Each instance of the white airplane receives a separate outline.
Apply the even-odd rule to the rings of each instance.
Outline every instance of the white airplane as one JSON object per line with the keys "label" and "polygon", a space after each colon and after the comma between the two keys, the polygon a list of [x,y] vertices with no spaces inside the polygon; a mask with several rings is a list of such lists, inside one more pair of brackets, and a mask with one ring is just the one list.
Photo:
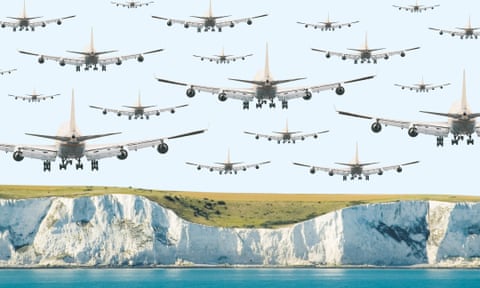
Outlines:
{"label": "white airplane", "polygon": [[233,28],[237,24],[242,23],[246,23],[250,25],[254,22],[251,20],[267,16],[269,14],[264,14],[252,17],[236,19],[234,20],[226,20],[218,21],[221,19],[226,18],[232,15],[218,16],[214,16],[212,10],[212,5],[210,0],[209,10],[206,16],[191,16],[192,18],[196,18],[201,21],[194,21],[171,19],[158,16],[152,16],[152,18],[163,20],[167,21],[167,26],[171,26],[173,24],[182,24],[185,28],[194,27],[197,29],[197,32],[206,31],[204,32],[210,31],[214,32],[215,30],[222,31],[222,28],[227,27]]}
{"label": "white airplane", "polygon": [[391,170],[395,170],[399,173],[403,171],[403,166],[420,163],[417,161],[383,167],[367,168],[365,167],[373,165],[380,163],[376,162],[363,163],[359,161],[358,150],[358,144],[357,144],[354,158],[351,162],[347,163],[336,162],[337,165],[347,166],[347,168],[330,168],[322,167],[311,165],[295,162],[292,164],[296,165],[310,168],[310,173],[313,174],[317,171],[322,171],[327,172],[329,176],[339,175],[343,175],[343,181],[346,181],[348,176],[350,176],[350,180],[358,179],[361,180],[364,175],[365,180],[369,180],[370,176],[374,174],[381,175],[385,172]]}
{"label": "white airplane", "polygon": [[391,5],[394,7],[400,9],[398,10],[403,10],[414,13],[418,13],[423,12],[428,10],[432,10],[435,8],[441,6],[437,4],[428,6],[422,5],[418,3],[418,0],[416,0],[415,4],[406,6]]}
{"label": "white airplane", "polygon": [[141,97],[139,93],[136,105],[132,106],[122,106],[129,109],[127,110],[113,109],[90,105],[89,107],[96,109],[102,110],[102,112],[105,116],[109,112],[116,114],[118,116],[128,116],[128,120],[135,119],[144,119],[144,118],[148,120],[150,116],[159,116],[161,113],[169,111],[172,114],[176,112],[176,109],[188,106],[188,104],[165,108],[146,110],[148,109],[156,107],[156,105],[151,105],[145,106],[141,104]]}
{"label": "white airplane", "polygon": [[214,62],[218,64],[225,64],[223,63],[229,64],[230,62],[234,62],[237,60],[245,60],[245,58],[253,55],[254,54],[249,54],[240,56],[236,56],[228,54],[225,54],[224,49],[223,47],[222,50],[220,54],[218,55],[214,55],[210,57],[207,56],[193,55],[195,57],[200,58],[201,61],[208,60],[206,61]]}
{"label": "white airplane", "polygon": [[305,28],[312,27],[315,29],[319,29],[322,31],[333,31],[336,29],[340,29],[343,27],[350,27],[354,24],[359,23],[359,21],[356,21],[344,23],[340,23],[336,21],[330,21],[330,17],[328,14],[326,21],[315,23],[317,24],[313,24],[302,22],[297,22],[297,23],[305,26]]}
{"label": "white airplane", "polygon": [[7,74],[11,74],[13,72],[18,70],[16,69],[12,69],[8,70],[0,70],[0,75]]}
{"label": "white airplane", "polygon": [[278,144],[283,143],[283,144],[287,143],[291,143],[295,144],[296,141],[300,140],[304,140],[309,137],[318,138],[318,135],[329,132],[329,130],[326,130],[318,132],[305,134],[301,134],[300,135],[301,131],[289,131],[288,126],[288,122],[287,120],[286,125],[284,130],[279,132],[273,130],[274,135],[263,134],[245,131],[244,132],[245,134],[254,135],[256,139],[265,138],[269,141],[273,141],[271,140],[277,141]]}
{"label": "white airplane", "polygon": [[15,100],[19,99],[24,101],[33,102],[41,102],[42,100],[53,99],[54,99],[54,97],[61,95],[59,94],[48,95],[38,94],[34,89],[32,94],[27,94],[24,96],[8,94],[8,96],[13,97],[14,97]]}
{"label": "white airplane", "polygon": [[467,141],[467,145],[474,144],[474,140],[471,135],[476,133],[480,137],[480,127],[476,122],[476,118],[480,117],[480,113],[472,113],[468,104],[466,94],[466,88],[465,71],[463,77],[463,81],[462,96],[460,101],[454,103],[448,113],[444,113],[424,111],[419,112],[445,117],[449,120],[445,122],[427,122],[405,121],[394,120],[371,116],[363,115],[342,111],[338,111],[338,114],[366,119],[373,119],[374,121],[371,126],[371,130],[376,133],[380,132],[382,129],[382,125],[399,127],[402,129],[408,129],[408,135],[415,138],[419,133],[436,136],[437,138],[437,146],[443,146],[444,137],[448,137],[449,133],[453,134],[452,145],[458,145],[459,141],[464,139],[464,135],[468,137]]}
{"label": "white airplane", "polygon": [[163,49],[158,49],[142,53],[134,54],[123,56],[116,56],[105,58],[101,57],[102,55],[117,52],[117,50],[101,51],[96,51],[94,45],[93,29],[92,28],[89,47],[85,52],[77,51],[68,51],[66,52],[82,55],[78,58],[61,57],[57,56],[51,56],[35,53],[19,50],[20,53],[28,55],[39,56],[38,61],[41,65],[47,60],[51,60],[59,63],[60,66],[65,66],[66,64],[75,66],[77,72],[81,71],[81,67],[85,65],[84,70],[87,71],[92,67],[94,71],[98,70],[98,65],[100,66],[102,71],[106,71],[106,66],[112,64],[121,65],[124,61],[132,59],[137,59],[138,62],[144,62],[144,55],[155,53],[165,50]]}
{"label": "white airplane", "polygon": [[480,27],[472,27],[470,18],[470,16],[466,27],[457,27],[456,29],[461,30],[459,31],[447,30],[429,27],[429,29],[434,31],[438,31],[440,35],[443,35],[444,33],[449,34],[453,37],[458,36],[462,39],[478,39],[478,36],[480,36],[480,31],[478,31]]}
{"label": "white airplane", "polygon": [[198,170],[207,169],[211,172],[218,171],[220,175],[225,174],[225,175],[230,174],[236,174],[240,171],[245,171],[250,168],[259,169],[261,165],[264,165],[270,163],[270,161],[268,161],[252,164],[243,164],[243,162],[231,162],[230,157],[230,151],[228,151],[227,160],[224,162],[215,162],[215,166],[199,164],[190,162],[185,162],[189,165],[196,166]]}
{"label": "white airplane", "polygon": [[43,161],[43,171],[51,171],[51,162],[58,158],[62,160],[59,166],[60,170],[67,169],[67,166],[72,164],[72,160],[76,161],[76,169],[83,169],[82,157],[90,161],[92,170],[98,170],[98,160],[110,157],[116,157],[121,160],[125,160],[128,156],[128,151],[136,151],[144,148],[151,147],[156,148],[159,153],[163,154],[168,151],[168,145],[164,142],[167,140],[204,133],[207,130],[199,130],[173,136],[135,142],[113,144],[95,145],[89,145],[85,142],[94,139],[118,134],[120,132],[91,135],[81,135],[81,134],[76,124],[75,115],[74,97],[72,92],[72,99],[70,121],[64,125],[60,127],[59,131],[56,136],[26,133],[27,135],[44,138],[56,141],[55,145],[29,145],[7,144],[0,144],[0,151],[12,152],[14,161],[22,161],[25,157],[29,158],[38,159]]}
{"label": "white airplane", "polygon": [[421,47],[416,47],[402,50],[386,52],[377,52],[386,48],[378,48],[372,49],[368,47],[368,41],[366,33],[365,38],[364,46],[360,49],[348,48],[346,49],[353,51],[358,52],[353,54],[351,53],[334,52],[330,51],[313,48],[310,48],[314,51],[325,53],[326,58],[330,58],[332,55],[340,57],[343,60],[352,59],[356,65],[360,60],[360,63],[372,63],[376,64],[378,59],[383,59],[388,60],[391,56],[398,55],[404,57],[408,51],[419,49]]}
{"label": "white airplane", "polygon": [[143,6],[147,6],[154,3],[154,1],[143,2],[139,1],[130,1],[118,2],[112,1],[110,2],[118,7],[120,7],[118,6],[129,8],[138,8]]}
{"label": "white airplane", "polygon": [[0,27],[4,28],[8,27],[12,27],[14,33],[18,28],[19,32],[24,30],[27,31],[31,30],[33,32],[36,27],[46,27],[47,24],[54,23],[61,25],[63,21],[67,19],[74,18],[75,15],[58,18],[54,19],[32,21],[37,19],[42,18],[42,16],[32,17],[28,17],[26,13],[26,6],[24,0],[24,5],[23,10],[20,17],[6,17],[13,20],[16,20],[12,22],[8,21],[0,21]]}
{"label": "white airplane", "polygon": [[450,85],[450,83],[439,84],[435,84],[425,83],[423,77],[422,78],[420,82],[421,83],[416,83],[411,85],[393,84],[396,86],[400,87],[402,90],[407,89],[411,91],[422,92],[429,92],[430,90],[434,90],[438,88],[442,89],[446,86]]}
{"label": "white airplane", "polygon": [[194,97],[197,91],[209,92],[213,94],[218,94],[219,101],[225,101],[230,98],[239,100],[243,102],[243,109],[249,109],[249,103],[257,99],[256,108],[260,108],[269,101],[269,107],[273,109],[276,105],[274,101],[276,97],[282,104],[282,108],[287,109],[289,100],[297,98],[302,98],[309,101],[312,97],[312,93],[327,90],[335,90],[337,95],[344,95],[345,89],[342,85],[374,78],[374,76],[368,76],[346,81],[307,87],[287,88],[279,89],[277,85],[304,79],[306,78],[299,78],[280,80],[274,80],[271,75],[269,65],[268,46],[267,46],[265,63],[265,67],[262,75],[253,80],[245,80],[228,78],[231,80],[255,85],[253,88],[245,88],[241,89],[235,88],[221,88],[188,84],[164,79],[156,78],[158,81],[176,85],[187,86],[186,95],[189,97]]}

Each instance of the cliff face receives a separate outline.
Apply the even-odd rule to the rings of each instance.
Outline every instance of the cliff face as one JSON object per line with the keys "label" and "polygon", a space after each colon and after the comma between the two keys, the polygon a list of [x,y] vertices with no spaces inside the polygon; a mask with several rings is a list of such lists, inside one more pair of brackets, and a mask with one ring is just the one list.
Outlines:
{"label": "cliff face", "polygon": [[99,197],[65,198],[48,198],[28,200],[0,200],[0,267],[47,266],[92,266],[165,265],[203,264],[216,265],[376,265],[387,266],[408,265],[455,266],[480,266],[480,204],[464,203],[460,204],[426,201],[415,201],[356,206],[327,214],[286,228],[276,229],[232,229],[211,227],[195,224],[182,220],[172,212],[143,197],[125,195],[108,195]]}

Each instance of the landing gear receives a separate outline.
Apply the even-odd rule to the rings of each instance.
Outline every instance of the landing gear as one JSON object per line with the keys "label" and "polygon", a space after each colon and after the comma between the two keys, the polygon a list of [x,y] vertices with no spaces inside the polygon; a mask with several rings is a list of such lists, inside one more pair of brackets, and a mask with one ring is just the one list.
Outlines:
{"label": "landing gear", "polygon": [[83,170],[83,164],[82,164],[80,159],[77,159],[77,162],[75,166],[76,168],[76,170]]}
{"label": "landing gear", "polygon": [[365,178],[366,181],[369,181],[369,175],[366,175]]}
{"label": "landing gear", "polygon": [[467,140],[467,145],[471,145],[469,144],[473,145],[474,144],[474,140],[472,138],[470,134],[469,137]]}
{"label": "landing gear", "polygon": [[81,71],[81,67],[80,66],[76,66],[76,72],[80,72]]}
{"label": "landing gear", "polygon": [[273,102],[272,102],[270,103],[269,104],[269,108],[275,108],[276,106],[277,105]]}
{"label": "landing gear", "polygon": [[45,160],[43,163],[43,170],[44,172],[49,171],[51,171],[51,162],[49,160]]}
{"label": "landing gear", "polygon": [[93,171],[97,170],[95,171],[98,171],[98,160],[91,160],[91,170]]}
{"label": "landing gear", "polygon": [[259,102],[257,103],[256,104],[256,108],[258,109],[262,108],[262,104],[263,103]]}
{"label": "landing gear", "polygon": [[282,109],[288,109],[288,102],[286,101],[282,101]]}
{"label": "landing gear", "polygon": [[347,180],[347,176],[344,175],[343,177],[343,181],[346,181]]}
{"label": "landing gear", "polygon": [[442,146],[443,146],[444,140],[445,139],[441,136],[437,137],[437,147]]}
{"label": "landing gear", "polygon": [[59,165],[59,169],[62,170],[62,169],[66,170],[68,165],[72,165],[72,161],[71,159],[67,160],[68,159],[62,159],[62,161]]}
{"label": "landing gear", "polygon": [[106,71],[106,65],[102,65],[101,67],[101,71],[104,72]]}
{"label": "landing gear", "polygon": [[249,102],[243,102],[243,108],[244,110],[248,110],[249,108]]}

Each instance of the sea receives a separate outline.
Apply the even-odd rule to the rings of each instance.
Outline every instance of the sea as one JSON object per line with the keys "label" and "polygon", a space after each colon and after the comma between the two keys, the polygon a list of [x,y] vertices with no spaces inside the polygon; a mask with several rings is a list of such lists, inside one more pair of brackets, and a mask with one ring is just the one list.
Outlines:
{"label": "sea", "polygon": [[459,287],[480,287],[480,269],[336,269],[310,269],[302,268],[288,269],[284,268],[272,269],[230,268],[226,269],[220,268],[177,268],[159,269],[136,268],[134,269],[0,269],[0,287],[67,287],[71,288],[80,287],[116,287],[190,287],[209,288],[226,287],[230,288],[245,287],[327,287],[356,287],[361,288],[380,287],[397,288],[420,287],[424,288],[429,287],[435,288],[444,287],[452,288]]}

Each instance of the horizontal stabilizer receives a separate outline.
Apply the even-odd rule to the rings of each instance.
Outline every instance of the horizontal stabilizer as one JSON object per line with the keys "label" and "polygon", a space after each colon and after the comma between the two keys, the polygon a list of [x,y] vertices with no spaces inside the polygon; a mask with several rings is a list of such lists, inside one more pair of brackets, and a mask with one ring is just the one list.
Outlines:
{"label": "horizontal stabilizer", "polygon": [[27,21],[38,19],[44,17],[42,16],[39,16],[35,17],[7,17],[7,18],[20,21],[25,20],[29,20]]}
{"label": "horizontal stabilizer", "polygon": [[220,19],[224,18],[231,17],[231,15],[225,15],[223,16],[190,16],[190,17],[204,20],[213,19]]}
{"label": "horizontal stabilizer", "polygon": [[[92,54],[92,53],[88,52],[78,51],[74,51],[68,50],[65,52],[76,54],[85,55],[83,56],[88,56]],[[93,52],[93,54],[94,54],[98,56],[99,55],[107,54],[111,53],[118,52],[118,50],[109,50],[111,51],[107,51]]]}
{"label": "horizontal stabilizer", "polygon": [[[260,86],[264,85],[266,81],[248,80],[232,78],[228,78],[229,80],[246,83],[255,85]],[[290,82],[307,79],[304,77],[301,78],[299,78],[280,80],[276,80],[270,81],[268,82],[272,85],[276,85]]]}
{"label": "horizontal stabilizer", "polygon": [[115,132],[113,133],[102,134],[83,136],[76,137],[60,136],[55,136],[38,134],[24,133],[27,135],[37,137],[44,138],[52,140],[64,142],[72,141],[82,142],[88,140],[104,137],[119,134],[122,132]]}
{"label": "horizontal stabilizer", "polygon": [[360,163],[357,164],[349,163],[335,162],[335,164],[346,166],[353,167],[361,166],[360,167],[368,166],[372,165],[379,164],[379,162]]}
{"label": "horizontal stabilizer", "polygon": [[366,51],[370,52],[374,52],[386,49],[384,48],[369,49],[365,49],[351,48],[347,48],[347,50],[359,52],[366,52]]}

